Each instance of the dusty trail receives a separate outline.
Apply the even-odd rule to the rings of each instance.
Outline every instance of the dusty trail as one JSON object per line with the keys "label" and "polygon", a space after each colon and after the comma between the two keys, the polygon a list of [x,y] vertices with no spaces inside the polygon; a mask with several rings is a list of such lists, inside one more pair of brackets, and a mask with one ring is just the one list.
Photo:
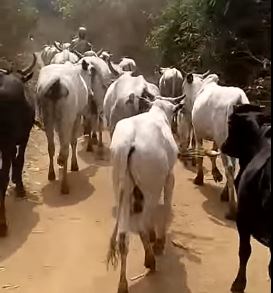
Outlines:
{"label": "dusty trail", "polygon": [[[83,140],[79,142],[79,158],[80,172],[69,175],[71,194],[66,196],[59,195],[59,182],[48,183],[47,178],[48,161],[45,135],[40,130],[34,129],[28,146],[25,180],[29,192],[28,199],[24,200],[15,199],[11,190],[7,200],[9,228],[9,237],[0,240],[0,292],[41,293],[117,293],[118,272],[106,271],[105,259],[113,224],[113,197],[111,185],[111,170],[108,160],[102,161],[95,159],[93,154],[86,153],[82,148]],[[210,172],[206,174],[206,185],[201,188],[195,187],[192,182],[195,173],[185,169],[178,161],[175,168],[176,182],[173,205],[173,222],[169,230],[167,251],[164,256],[158,259],[158,271],[155,275],[130,282],[130,293],[228,293],[232,281],[237,271],[237,234],[233,223],[226,221],[223,216],[227,206],[219,201],[220,185],[213,182]],[[253,240],[252,242],[253,254],[248,267],[248,282],[247,293],[269,293],[270,283],[267,272],[269,252]],[[143,272],[143,251],[139,238],[132,236],[130,244],[131,248],[128,261],[128,278],[133,277]],[[177,248],[170,243],[171,239],[180,242],[184,248]],[[103,141],[107,140],[106,134]]]}

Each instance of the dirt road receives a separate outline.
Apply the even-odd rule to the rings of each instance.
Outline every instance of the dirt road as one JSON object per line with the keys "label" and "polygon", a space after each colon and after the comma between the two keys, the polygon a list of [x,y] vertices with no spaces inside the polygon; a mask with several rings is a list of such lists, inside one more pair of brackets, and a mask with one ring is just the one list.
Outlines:
{"label": "dirt road", "polygon": [[[112,216],[113,196],[111,185],[111,170],[108,160],[97,160],[93,154],[86,153],[83,149],[84,141],[79,142],[79,158],[80,172],[69,175],[71,195],[63,196],[59,194],[59,182],[48,183],[47,178],[48,161],[45,134],[36,129],[32,133],[28,148],[25,181],[29,192],[28,199],[22,200],[15,199],[11,190],[7,200],[9,228],[9,237],[0,240],[0,292],[38,293],[117,293],[118,272],[107,271],[105,264],[106,253],[114,221]],[[222,186],[213,182],[210,172],[206,174],[206,185],[201,188],[195,187],[192,182],[195,173],[186,169],[178,162],[175,168],[176,182],[173,205],[173,221],[168,234],[168,244],[165,255],[158,259],[158,273],[130,283],[130,293],[228,293],[232,281],[237,271],[237,234],[234,224],[225,220],[223,216],[227,206],[219,201],[219,194]],[[246,293],[268,293],[271,285],[268,276],[267,269],[269,258],[269,252],[253,240],[253,252],[248,269],[249,281]],[[129,279],[144,272],[143,261],[143,250],[138,237],[131,236],[128,275]],[[169,240],[179,241],[184,248],[174,247]]]}

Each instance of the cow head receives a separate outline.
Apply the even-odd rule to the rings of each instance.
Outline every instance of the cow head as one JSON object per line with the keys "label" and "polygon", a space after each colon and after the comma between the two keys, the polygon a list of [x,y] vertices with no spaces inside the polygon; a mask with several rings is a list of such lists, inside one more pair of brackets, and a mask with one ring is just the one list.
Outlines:
{"label": "cow head", "polygon": [[37,58],[35,54],[33,54],[33,60],[31,64],[23,69],[20,69],[15,72],[14,72],[12,68],[8,69],[0,69],[0,72],[4,74],[13,74],[19,78],[23,83],[25,83],[30,80],[33,76],[33,72],[32,70],[36,64]]}
{"label": "cow head", "polygon": [[94,79],[96,75],[96,69],[92,63],[87,61],[87,59],[83,58],[81,61],[81,65],[83,73],[82,75],[87,85],[89,92],[89,93],[92,97],[94,94],[93,89],[93,85]]}
{"label": "cow head", "polygon": [[261,127],[268,121],[267,117],[263,112],[264,108],[257,105],[246,104],[242,105],[238,105],[234,106],[234,112],[230,115],[228,125],[228,136],[221,148],[222,152],[232,157],[238,158],[242,156],[246,156],[248,152],[254,145],[258,143],[261,132]]}
{"label": "cow head", "polygon": [[211,83],[213,82],[218,83],[219,79],[218,75],[214,74],[210,74],[210,71],[208,71],[203,74],[189,73],[186,74],[186,78],[184,79],[182,87],[182,91],[186,96],[187,100],[191,101],[192,106],[197,96],[200,91],[206,84]]}

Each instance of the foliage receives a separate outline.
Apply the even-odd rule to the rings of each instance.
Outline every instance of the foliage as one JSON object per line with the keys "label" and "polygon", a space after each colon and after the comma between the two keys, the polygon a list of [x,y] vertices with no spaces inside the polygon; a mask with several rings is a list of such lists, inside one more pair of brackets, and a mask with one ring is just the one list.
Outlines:
{"label": "foliage", "polygon": [[[271,53],[270,35],[271,33],[271,0],[170,0],[168,4],[156,21],[155,26],[147,40],[148,45],[157,50],[160,54],[162,64],[181,66],[187,70],[199,70],[203,67],[209,68],[218,72],[223,73],[223,77],[229,82],[235,84],[247,84],[255,78],[256,70],[261,69],[261,62],[257,61],[258,59],[263,60],[264,56],[270,59]],[[255,59],[250,57],[254,55],[260,57]]]}
{"label": "foliage", "polygon": [[[208,5],[206,0],[172,0],[157,20],[157,24],[147,40],[147,44],[161,53],[162,63],[164,65],[182,65],[185,70],[187,70],[189,66],[196,66],[198,67],[201,56],[205,50],[205,48],[213,36],[211,32],[210,23],[206,13]],[[210,0],[210,5],[214,5],[214,2]]]}
{"label": "foliage", "polygon": [[1,0],[0,17],[0,55],[12,56],[17,51],[21,44],[26,38],[30,30],[33,26],[37,19],[37,15],[38,11],[35,7],[33,0]]}

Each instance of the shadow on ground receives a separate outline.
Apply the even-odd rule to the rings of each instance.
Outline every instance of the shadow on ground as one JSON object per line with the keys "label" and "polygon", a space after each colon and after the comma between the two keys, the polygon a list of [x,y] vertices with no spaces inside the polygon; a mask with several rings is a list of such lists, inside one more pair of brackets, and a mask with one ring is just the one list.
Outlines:
{"label": "shadow on ground", "polygon": [[19,249],[20,249],[29,236],[33,229],[38,223],[40,218],[38,212],[34,211],[36,204],[35,202],[29,200],[29,198],[34,198],[35,196],[29,193],[29,197],[25,199],[19,199],[12,195],[7,196],[6,200],[6,204],[8,227],[8,235],[4,238],[0,238],[0,262],[1,262],[12,255]]}
{"label": "shadow on ground", "polygon": [[202,205],[203,209],[206,211],[209,216],[209,219],[216,224],[222,226],[232,228],[236,228],[235,223],[235,222],[226,219],[225,216],[228,210],[228,203],[224,202],[221,202],[220,197],[221,193],[223,189],[223,186],[221,186],[207,182],[202,186],[198,186],[198,188],[201,193],[206,199],[206,200]]}
{"label": "shadow on ground", "polygon": [[[68,173],[68,182],[70,189],[70,193],[67,195],[62,195],[60,192],[61,185],[59,180],[53,181],[55,182],[50,182],[42,188],[42,195],[44,203],[50,206],[56,207],[60,207],[74,205],[80,202],[85,200],[93,194],[95,190],[94,186],[90,182],[90,177],[93,177],[96,173],[98,168],[96,166],[92,165],[78,172],[74,172]],[[61,169],[59,172],[62,173]]]}

